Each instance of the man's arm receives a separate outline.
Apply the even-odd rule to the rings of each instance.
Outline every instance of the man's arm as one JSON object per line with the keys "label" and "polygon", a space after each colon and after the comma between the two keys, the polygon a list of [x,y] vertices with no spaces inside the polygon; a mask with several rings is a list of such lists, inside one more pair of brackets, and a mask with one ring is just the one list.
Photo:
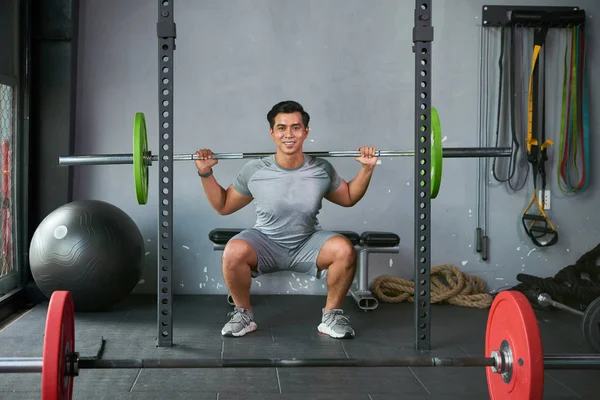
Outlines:
{"label": "man's arm", "polygon": [[327,194],[325,198],[335,204],[345,207],[351,207],[358,203],[363,197],[369,185],[375,166],[373,165],[362,165],[356,177],[349,182],[343,180],[338,188],[334,191]]}
{"label": "man's arm", "polygon": [[247,205],[252,201],[253,197],[243,195],[238,192],[230,185],[227,190],[223,189],[216,180],[213,174],[206,178],[201,178],[202,184],[207,197],[212,207],[216,210],[219,215],[229,215],[239,210]]}

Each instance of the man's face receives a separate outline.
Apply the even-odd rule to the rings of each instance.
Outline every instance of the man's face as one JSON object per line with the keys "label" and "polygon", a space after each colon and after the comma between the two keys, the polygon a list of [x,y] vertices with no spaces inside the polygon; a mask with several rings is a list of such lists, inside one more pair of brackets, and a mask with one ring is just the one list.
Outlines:
{"label": "man's face", "polygon": [[271,136],[278,149],[285,154],[291,154],[302,151],[302,145],[308,134],[308,128],[304,126],[301,113],[299,112],[295,112],[293,113],[279,113],[275,118],[275,122],[273,128],[270,129]]}

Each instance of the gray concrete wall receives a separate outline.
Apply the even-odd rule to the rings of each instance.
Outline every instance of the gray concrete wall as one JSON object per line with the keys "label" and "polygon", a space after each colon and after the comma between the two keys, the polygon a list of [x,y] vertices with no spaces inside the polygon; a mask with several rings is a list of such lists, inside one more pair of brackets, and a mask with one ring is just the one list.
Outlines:
{"label": "gray concrete wall", "polygon": [[[312,115],[312,130],[305,150],[343,150],[371,144],[383,149],[411,149],[413,145],[414,76],[412,38],[414,2],[388,0],[274,1],[209,1],[181,0],[176,3],[177,47],[175,54],[175,153],[190,153],[205,146],[219,152],[273,151],[265,115],[271,106],[284,98],[300,101]],[[550,149],[549,176],[552,194],[550,216],[560,233],[560,243],[550,248],[536,248],[524,234],[520,218],[532,195],[531,179],[522,191],[514,193],[488,175],[490,259],[484,262],[474,248],[478,159],[445,159],[441,194],[432,202],[432,265],[453,264],[468,273],[481,276],[492,289],[515,284],[518,272],[544,276],[552,275],[598,243],[598,165],[592,161],[591,184],[586,193],[567,197],[558,190],[556,178],[557,145]],[[157,5],[155,0],[107,0],[82,2],[80,20],[76,153],[131,153],[131,134],[134,112],[146,113],[150,148],[157,154],[157,42],[156,35]],[[433,12],[433,101],[441,116],[445,147],[478,145],[478,106],[481,10],[484,1],[435,0]],[[250,227],[255,219],[252,205],[231,216],[218,216],[207,202],[192,162],[175,163],[174,286],[177,294],[226,293],[220,270],[221,253],[213,251],[207,232],[218,227]],[[385,273],[413,279],[413,158],[383,159],[362,202],[347,210],[325,202],[319,221],[328,229],[394,231],[402,237],[401,250],[397,255],[372,255],[370,279]],[[74,199],[102,199],[122,207],[139,225],[147,241],[147,262],[143,279],[136,292],[156,291],[157,166],[151,167],[151,190],[148,204],[140,207],[135,200],[132,166],[88,166],[75,169]],[[326,284],[303,276],[279,274],[256,279],[252,289],[257,293],[324,294]],[[548,135],[558,143],[558,132],[563,46],[548,54]],[[600,7],[595,0],[582,0],[575,4],[589,13],[588,71],[598,65],[596,10]],[[215,169],[216,179],[226,188],[246,161],[222,161]],[[334,159],[334,164],[344,179],[351,180],[360,167],[353,159]],[[600,127],[594,115],[599,82],[589,78],[591,135]],[[493,69],[498,48],[498,30],[490,33]],[[531,0],[531,5],[564,5],[569,2]],[[558,33],[550,32],[549,46],[557,45]],[[591,155],[598,152],[600,144],[592,139]],[[488,1],[484,4],[503,4],[507,2]]]}

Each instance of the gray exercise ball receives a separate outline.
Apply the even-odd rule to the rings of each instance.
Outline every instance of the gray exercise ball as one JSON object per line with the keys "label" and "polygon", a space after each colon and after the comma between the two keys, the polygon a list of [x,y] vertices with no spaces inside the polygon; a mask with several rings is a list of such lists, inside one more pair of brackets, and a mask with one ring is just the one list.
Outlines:
{"label": "gray exercise ball", "polygon": [[29,258],[32,275],[41,292],[49,298],[55,290],[67,290],[72,293],[75,309],[81,311],[105,311],[126,298],[141,279],[145,253],[143,236],[134,221],[121,209],[109,203],[95,200],[85,200],[68,203],[58,208],[45,217],[35,231],[30,244]]}

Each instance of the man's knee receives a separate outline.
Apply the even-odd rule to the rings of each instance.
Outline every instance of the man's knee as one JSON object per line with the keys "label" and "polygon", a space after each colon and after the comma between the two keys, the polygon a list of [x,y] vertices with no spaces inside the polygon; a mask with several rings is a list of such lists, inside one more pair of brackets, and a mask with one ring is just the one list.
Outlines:
{"label": "man's knee", "polygon": [[254,269],[257,263],[257,258],[256,253],[251,244],[244,240],[238,239],[232,239],[225,246],[222,257],[223,268],[236,268],[242,265],[248,265]]}
{"label": "man's knee", "polygon": [[326,241],[319,257],[321,259],[319,263],[322,267],[326,268],[330,265],[337,261],[341,261],[343,265],[349,268],[355,268],[356,262],[356,252],[354,247],[350,241],[345,237],[339,236],[335,236]]}

